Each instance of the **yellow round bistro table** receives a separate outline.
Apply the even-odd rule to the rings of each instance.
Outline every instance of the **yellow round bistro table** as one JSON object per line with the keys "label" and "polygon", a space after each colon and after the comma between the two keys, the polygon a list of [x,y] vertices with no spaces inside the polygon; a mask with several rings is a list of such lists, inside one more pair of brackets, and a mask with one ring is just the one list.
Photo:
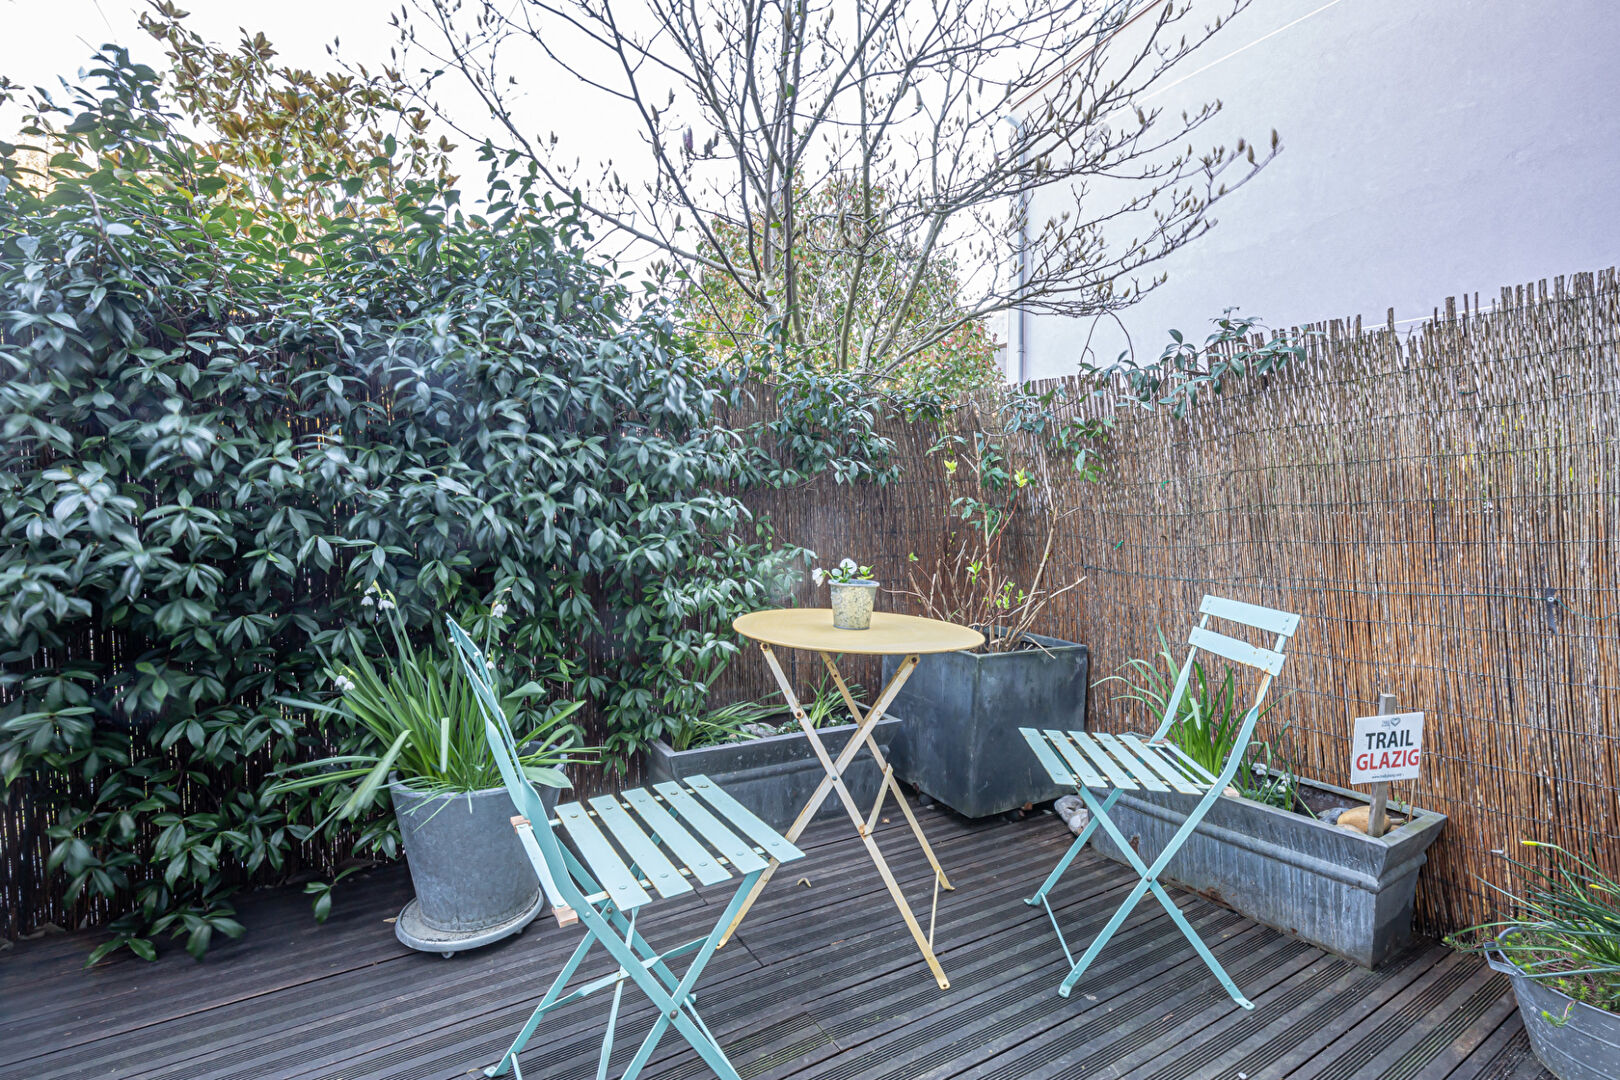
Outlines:
{"label": "yellow round bistro table", "polygon": [[[873,612],[868,630],[847,630],[834,627],[831,609],[765,609],[738,617],[732,625],[738,634],[756,642],[794,717],[799,722],[827,774],[785,835],[791,843],[799,838],[831,792],[837,792],[882,879],[942,990],[950,985],[931,947],[939,890],[952,888],[871,732],[915,668],[921,655],[976,648],[985,641],[981,632],[942,621],[879,611]],[[775,648],[811,650],[820,656],[858,727],[835,760],[826,750],[774,653]],[[888,793],[892,792],[912,831],[936,874],[927,935],[921,928],[872,836]],[[852,696],[834,661],[837,654],[904,656],[897,671],[865,714]],[[863,815],[842,779],[863,744],[868,748],[882,773],[877,799],[869,813]],[[725,934],[727,940],[776,869],[774,860],[756,883]]]}

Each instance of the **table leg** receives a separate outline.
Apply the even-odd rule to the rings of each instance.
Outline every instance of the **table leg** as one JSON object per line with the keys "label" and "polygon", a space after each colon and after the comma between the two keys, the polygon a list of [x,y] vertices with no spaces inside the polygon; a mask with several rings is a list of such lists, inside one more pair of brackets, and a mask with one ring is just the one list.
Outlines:
{"label": "table leg", "polygon": [[[936,874],[939,885],[949,892],[954,890],[929,844],[902,790],[890,780],[892,773],[870,728],[866,729],[865,740],[886,782],[880,789],[871,819],[874,824],[877,817],[877,806],[881,806],[887,787],[892,786],[898,803],[915,837]],[[860,717],[860,711],[830,655],[823,653],[822,658],[852,715]],[[891,701],[915,668],[917,657],[912,656],[900,667],[884,692]],[[893,694],[887,693],[892,686]]]}
{"label": "table leg", "polygon": [[[873,838],[868,820],[863,818],[841,777],[863,744],[873,753],[885,778],[870,820],[875,825],[878,810],[890,784],[890,770],[870,732],[918,663],[918,656],[907,656],[870,710],[863,717],[829,655],[821,654],[856,721],[856,730],[835,761],[828,753],[794,693],[790,683],[768,644],[760,643],[761,651],[793,714],[805,732],[810,745],[820,760],[826,775],[785,835],[791,843],[797,840],[831,792],[836,790],[871,858],[941,989],[950,985],[932,949],[932,911],[929,934],[925,936]],[[937,909],[938,884],[945,881],[945,876],[898,786],[894,794],[936,874],[935,903]],[[778,865],[774,860],[756,882],[722,939],[722,945],[729,939]]]}

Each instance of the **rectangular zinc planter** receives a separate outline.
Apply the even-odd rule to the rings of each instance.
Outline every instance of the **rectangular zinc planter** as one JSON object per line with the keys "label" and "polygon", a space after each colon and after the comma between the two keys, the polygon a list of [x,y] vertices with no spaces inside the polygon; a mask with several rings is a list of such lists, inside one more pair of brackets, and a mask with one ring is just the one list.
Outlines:
{"label": "rectangular zinc planter", "polygon": [[[1445,825],[1445,815],[1414,809],[1410,820],[1381,839],[1245,799],[1222,797],[1166,868],[1163,877],[1226,905],[1259,922],[1316,945],[1370,969],[1378,965],[1409,943],[1416,880],[1430,846]],[[1146,863],[1150,865],[1184,821],[1195,797],[1139,791],[1125,791],[1109,814]],[[1350,806],[1369,802],[1364,794],[1304,779],[1300,786],[1330,793]],[[1098,832],[1091,842],[1105,856],[1123,861],[1111,838]]]}
{"label": "rectangular zinc planter", "polygon": [[[742,804],[779,831],[790,826],[826,774],[803,731],[676,752],[660,740],[647,749],[648,774],[652,782],[683,779],[698,774],[707,775]],[[843,779],[858,807],[866,814],[875,800],[881,775],[868,749],[862,747]],[[851,724],[816,729],[830,756],[836,759],[856,728]],[[902,721],[887,716],[877,722],[872,734],[887,758]],[[832,791],[823,804],[815,820],[848,817],[839,796]]]}

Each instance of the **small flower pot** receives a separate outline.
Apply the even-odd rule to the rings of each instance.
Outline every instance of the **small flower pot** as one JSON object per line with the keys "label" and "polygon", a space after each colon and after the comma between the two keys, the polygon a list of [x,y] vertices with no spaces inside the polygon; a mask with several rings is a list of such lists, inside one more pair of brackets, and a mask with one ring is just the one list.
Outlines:
{"label": "small flower pot", "polygon": [[834,627],[847,630],[864,630],[870,627],[878,583],[874,581],[864,580],[829,584]]}

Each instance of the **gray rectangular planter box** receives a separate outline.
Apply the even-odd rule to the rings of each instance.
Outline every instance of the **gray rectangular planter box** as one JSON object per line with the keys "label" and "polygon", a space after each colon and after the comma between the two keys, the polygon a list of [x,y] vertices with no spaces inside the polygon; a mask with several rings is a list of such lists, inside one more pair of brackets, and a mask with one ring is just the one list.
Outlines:
{"label": "gray rectangular planter box", "polygon": [[[742,804],[774,828],[784,830],[791,825],[826,774],[803,731],[676,752],[660,740],[647,749],[648,776],[652,782],[683,779],[700,774],[708,776]],[[862,813],[868,812],[876,798],[881,775],[869,750],[861,748],[843,778]],[[816,729],[830,756],[836,759],[856,728],[851,724]],[[878,721],[872,733],[887,758],[901,721],[886,716]],[[848,817],[835,791],[828,795],[815,820]]]}
{"label": "gray rectangular planter box", "polygon": [[[1255,920],[1311,943],[1368,968],[1374,968],[1409,943],[1417,874],[1426,861],[1426,850],[1443,830],[1445,815],[1413,809],[1411,821],[1377,839],[1311,818],[1241,798],[1219,798],[1162,876]],[[1109,814],[1146,864],[1152,863],[1197,800],[1191,795],[1125,791]],[[1313,781],[1301,781],[1302,786],[1334,794],[1348,805],[1368,803],[1367,795]],[[1124,862],[1112,839],[1099,831],[1090,842],[1103,855]]]}
{"label": "gray rectangular planter box", "polygon": [[[1056,798],[1068,790],[1055,785],[1018,731],[1021,726],[1084,731],[1088,668],[1088,647],[1061,639],[1027,634],[1044,649],[997,653],[950,652],[924,656],[887,713],[906,720],[895,748],[895,774],[941,803],[970,818],[986,817]],[[902,658],[884,657],[883,678],[887,684]]]}

